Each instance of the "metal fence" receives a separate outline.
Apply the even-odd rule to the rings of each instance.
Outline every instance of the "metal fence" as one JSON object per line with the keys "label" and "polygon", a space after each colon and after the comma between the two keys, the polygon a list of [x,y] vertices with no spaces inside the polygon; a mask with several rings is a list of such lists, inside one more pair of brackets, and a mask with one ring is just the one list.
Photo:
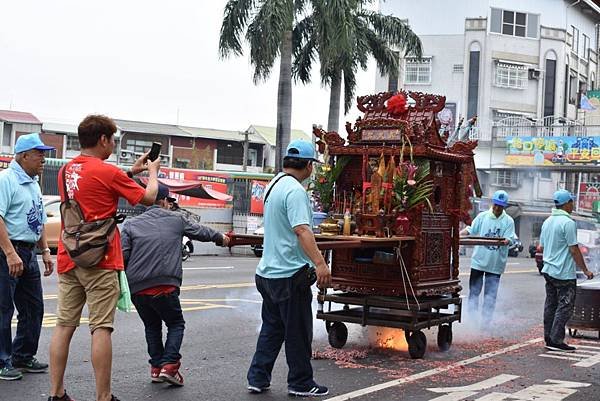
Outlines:
{"label": "metal fence", "polygon": [[503,140],[508,137],[555,137],[572,136],[579,137],[600,136],[600,124],[585,124],[585,121],[567,119],[563,117],[549,116],[542,119],[536,119],[524,117],[510,117],[500,120],[491,122],[487,121],[479,122],[471,128],[469,135],[469,139],[482,141]]}

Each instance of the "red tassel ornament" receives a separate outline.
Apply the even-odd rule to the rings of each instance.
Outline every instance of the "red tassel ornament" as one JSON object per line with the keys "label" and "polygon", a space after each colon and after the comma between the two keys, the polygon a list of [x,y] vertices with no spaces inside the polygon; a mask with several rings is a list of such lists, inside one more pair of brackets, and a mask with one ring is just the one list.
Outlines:
{"label": "red tassel ornament", "polygon": [[387,109],[388,113],[393,114],[401,114],[405,112],[407,107],[407,101],[404,95],[399,93],[391,97],[387,102]]}

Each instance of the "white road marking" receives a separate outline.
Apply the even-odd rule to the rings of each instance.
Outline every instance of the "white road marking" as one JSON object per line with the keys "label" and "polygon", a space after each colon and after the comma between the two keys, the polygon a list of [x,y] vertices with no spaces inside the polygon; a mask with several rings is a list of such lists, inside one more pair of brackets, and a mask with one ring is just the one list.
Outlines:
{"label": "white road marking", "polygon": [[234,266],[221,266],[219,267],[184,267],[183,270],[217,270],[230,269],[234,269]]}
{"label": "white road marking", "polygon": [[465,386],[457,387],[428,388],[427,390],[432,392],[439,393],[466,392],[469,391],[480,391],[488,389],[497,386],[513,380],[519,377],[515,375],[502,374],[491,378],[484,380],[480,382]]}
{"label": "white road marking", "polygon": [[583,388],[591,386],[591,384],[556,380],[545,380],[545,384],[536,384],[511,394],[507,393],[494,392],[476,399],[478,401],[497,401],[512,400],[531,401],[535,400],[554,401],[560,401],[565,399],[576,393],[578,388]]}
{"label": "white road marking", "polygon": [[429,377],[484,360],[532,345],[543,341],[542,337],[531,340],[494,351],[448,365],[444,367],[435,368],[406,377],[382,383],[331,398],[324,401],[343,401],[356,398],[393,387],[413,382],[425,378]]}
{"label": "white road marking", "polygon": [[436,398],[429,401],[459,401],[477,394],[478,391],[486,390],[513,380],[519,378],[519,376],[504,374],[502,374],[480,382],[465,386],[457,387],[433,388],[429,388],[426,390],[437,393],[450,393]]}
{"label": "white road marking", "polygon": [[539,355],[541,357],[564,360],[577,361],[572,365],[575,367],[579,367],[588,368],[600,364],[600,347],[584,345],[578,344],[576,352],[564,354],[564,352],[556,351],[548,351],[547,353]]}
{"label": "white road marking", "polygon": [[435,388],[428,388],[427,391],[438,392],[445,392],[445,395],[429,400],[432,401],[461,401],[467,398],[478,401],[495,401],[512,400],[531,401],[535,400],[554,401],[561,401],[576,393],[577,389],[591,386],[591,384],[558,380],[545,380],[543,384],[535,384],[520,390],[515,393],[495,392],[476,398],[472,396],[477,396],[479,392],[490,389],[516,379],[521,376],[509,375],[503,374],[471,385],[459,387]]}

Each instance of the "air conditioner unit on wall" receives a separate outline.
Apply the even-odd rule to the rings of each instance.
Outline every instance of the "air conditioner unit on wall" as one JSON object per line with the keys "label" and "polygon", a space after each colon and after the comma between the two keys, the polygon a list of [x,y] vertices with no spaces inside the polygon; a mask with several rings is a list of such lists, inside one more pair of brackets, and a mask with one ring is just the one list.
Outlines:
{"label": "air conditioner unit on wall", "polygon": [[528,68],[529,79],[532,79],[539,80],[541,76],[541,71],[537,69],[531,68],[529,70]]}

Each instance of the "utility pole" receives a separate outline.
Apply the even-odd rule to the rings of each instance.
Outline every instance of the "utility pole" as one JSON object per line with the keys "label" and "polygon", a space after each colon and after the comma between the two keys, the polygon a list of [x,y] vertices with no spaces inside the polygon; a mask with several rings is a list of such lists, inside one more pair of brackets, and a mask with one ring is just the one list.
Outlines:
{"label": "utility pole", "polygon": [[247,170],[248,159],[249,147],[249,135],[252,135],[253,133],[247,130],[243,132],[240,132],[240,135],[244,135],[243,148],[243,160],[242,169],[245,173]]}

